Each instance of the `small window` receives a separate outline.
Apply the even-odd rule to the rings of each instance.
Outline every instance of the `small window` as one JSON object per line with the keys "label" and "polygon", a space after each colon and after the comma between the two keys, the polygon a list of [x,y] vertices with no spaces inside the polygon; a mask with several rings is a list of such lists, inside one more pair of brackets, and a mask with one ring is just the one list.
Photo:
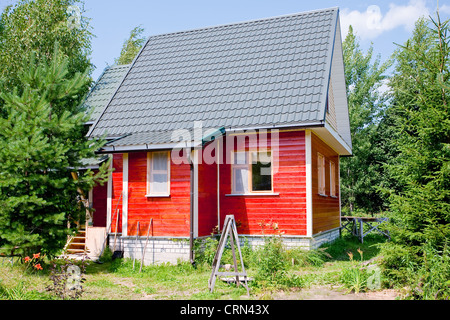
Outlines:
{"label": "small window", "polygon": [[335,197],[336,197],[336,167],[334,162],[332,161],[330,161],[330,196]]}
{"label": "small window", "polygon": [[252,167],[251,165],[252,173],[252,191],[256,192],[263,191],[272,191],[272,183],[271,160],[271,152],[251,152],[252,162]]}
{"label": "small window", "polygon": [[322,195],[325,195],[325,158],[322,154],[318,153],[318,193]]}
{"label": "small window", "polygon": [[259,152],[253,151],[249,152],[243,151],[239,151],[232,154],[233,163],[232,166],[232,192],[236,194],[243,194],[263,192],[272,192],[272,172],[271,165],[272,161],[270,152]]}
{"label": "small window", "polygon": [[233,178],[233,193],[248,193],[249,189],[249,172],[248,157],[248,153],[244,151],[240,152],[234,152],[233,155],[232,176]]}
{"label": "small window", "polygon": [[163,152],[149,152],[147,158],[147,195],[152,196],[168,196],[170,193],[170,161],[169,152],[165,151]]}

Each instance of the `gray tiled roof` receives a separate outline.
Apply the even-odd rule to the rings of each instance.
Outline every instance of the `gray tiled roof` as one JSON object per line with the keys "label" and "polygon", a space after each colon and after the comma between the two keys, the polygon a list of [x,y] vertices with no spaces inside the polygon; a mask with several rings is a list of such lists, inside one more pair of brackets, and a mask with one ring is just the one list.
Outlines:
{"label": "gray tiled roof", "polygon": [[106,67],[92,88],[83,104],[87,111],[91,113],[90,122],[94,122],[99,117],[117,88],[117,87],[128,69],[129,69],[130,65],[128,64],[126,65],[115,65]]}
{"label": "gray tiled roof", "polygon": [[314,124],[324,120],[326,99],[338,12],[337,7],[303,13],[180,32],[151,36],[134,62],[106,108],[93,128],[90,136],[117,136],[128,135],[128,139],[118,140],[117,145],[141,143],[161,143],[170,136],[169,132],[178,129],[192,129],[194,121],[202,121],[203,127],[216,128],[222,127],[236,129],[240,128]]}

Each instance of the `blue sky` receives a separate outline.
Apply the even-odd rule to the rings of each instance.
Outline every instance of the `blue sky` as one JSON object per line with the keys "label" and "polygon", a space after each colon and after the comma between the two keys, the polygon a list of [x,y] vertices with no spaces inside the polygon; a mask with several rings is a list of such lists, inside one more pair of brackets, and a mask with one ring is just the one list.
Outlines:
{"label": "blue sky", "polygon": [[[339,7],[343,38],[346,34],[350,23],[359,37],[362,48],[366,49],[372,42],[375,54],[380,54],[383,60],[389,56],[397,46],[393,42],[402,44],[410,37],[413,26],[418,17],[422,15],[434,17],[438,2],[442,20],[450,18],[450,0],[411,0],[355,1],[325,0],[307,1],[291,0],[160,0],[84,0],[84,16],[89,17],[94,37],[92,43],[92,61],[96,68],[92,76],[96,80],[106,66],[114,63],[114,59],[119,56],[123,43],[128,37],[131,30],[140,24],[145,30],[145,36],[237,22],[332,7]],[[7,4],[14,4],[15,0],[0,0],[0,11]]]}

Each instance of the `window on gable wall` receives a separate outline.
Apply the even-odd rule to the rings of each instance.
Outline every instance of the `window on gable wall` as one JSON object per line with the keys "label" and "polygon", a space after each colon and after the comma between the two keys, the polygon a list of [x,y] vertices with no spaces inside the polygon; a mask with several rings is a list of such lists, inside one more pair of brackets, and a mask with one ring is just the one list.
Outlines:
{"label": "window on gable wall", "polygon": [[272,180],[273,176],[271,167],[272,163],[271,151],[237,151],[232,154],[233,163],[232,166],[232,191],[236,194],[242,194],[266,192],[272,192]]}
{"label": "window on gable wall", "polygon": [[170,196],[170,157],[168,151],[164,151],[162,152],[149,152],[147,156],[147,196]]}
{"label": "window on gable wall", "polygon": [[325,158],[322,154],[318,153],[318,158],[317,156],[318,161],[317,165],[318,169],[318,193],[322,195],[324,195],[326,194],[325,189]]}
{"label": "window on gable wall", "polygon": [[331,161],[330,162],[330,196],[335,197],[336,195],[336,167],[335,162]]}

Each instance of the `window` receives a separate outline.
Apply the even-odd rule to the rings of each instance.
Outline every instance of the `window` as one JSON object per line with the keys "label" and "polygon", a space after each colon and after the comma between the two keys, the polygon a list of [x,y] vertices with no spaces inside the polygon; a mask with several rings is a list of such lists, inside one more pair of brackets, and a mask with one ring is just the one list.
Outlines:
{"label": "window", "polygon": [[237,152],[233,153],[232,178],[233,176],[233,193],[248,193],[249,176],[248,153],[244,151],[242,152]]}
{"label": "window", "polygon": [[165,151],[163,152],[149,152],[147,156],[147,196],[168,196],[170,193],[170,159],[169,152]]}
{"label": "window", "polygon": [[251,152],[252,166],[251,165],[252,173],[252,192],[265,191],[272,191],[272,184],[271,161],[271,152]]}
{"label": "window", "polygon": [[232,153],[232,192],[236,194],[243,194],[263,192],[272,192],[272,172],[271,165],[272,161],[270,152],[263,151],[265,152],[252,151],[248,152],[244,151],[240,151]]}
{"label": "window", "polygon": [[330,196],[335,197],[336,197],[336,167],[334,162],[332,161],[330,161]]}
{"label": "window", "polygon": [[318,193],[322,195],[325,195],[325,158],[322,154],[318,153],[318,165],[317,163],[318,171]]}

